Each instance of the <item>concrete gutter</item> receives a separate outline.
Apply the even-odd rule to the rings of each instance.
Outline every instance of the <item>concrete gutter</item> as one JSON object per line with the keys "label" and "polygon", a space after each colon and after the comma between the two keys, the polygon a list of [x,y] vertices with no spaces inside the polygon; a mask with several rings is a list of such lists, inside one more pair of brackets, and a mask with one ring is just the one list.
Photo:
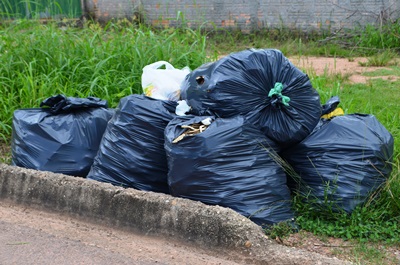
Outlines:
{"label": "concrete gutter", "polygon": [[48,172],[38,171],[0,164],[0,199],[48,211],[54,211],[89,221],[145,234],[169,237],[199,246],[225,252],[245,264],[297,264],[306,265],[311,264],[342,265],[347,263],[336,259],[328,258],[318,254],[282,246],[267,238],[260,227],[249,220],[230,209],[217,206],[208,206],[202,203],[159,193],[141,191],[113,186],[105,183]]}

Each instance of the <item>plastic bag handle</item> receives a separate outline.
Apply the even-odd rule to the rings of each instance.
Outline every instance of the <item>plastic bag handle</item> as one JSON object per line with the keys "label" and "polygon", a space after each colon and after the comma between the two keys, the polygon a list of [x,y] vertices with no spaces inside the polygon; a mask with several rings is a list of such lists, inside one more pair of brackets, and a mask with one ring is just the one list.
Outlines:
{"label": "plastic bag handle", "polygon": [[166,70],[173,70],[175,69],[169,62],[165,61],[158,61],[156,62],[151,64],[144,67],[143,69],[157,69],[164,65],[166,68]]}

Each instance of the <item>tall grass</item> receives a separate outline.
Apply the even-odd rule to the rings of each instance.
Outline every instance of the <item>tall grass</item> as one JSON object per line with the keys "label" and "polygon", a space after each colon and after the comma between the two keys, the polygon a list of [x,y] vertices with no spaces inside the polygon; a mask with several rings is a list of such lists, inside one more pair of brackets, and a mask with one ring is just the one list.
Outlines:
{"label": "tall grass", "polygon": [[81,6],[80,0],[64,0],[60,1],[52,0],[25,0],[21,1],[9,0],[2,0],[0,3],[0,18],[15,19],[25,18],[30,19],[35,18],[33,19],[56,18],[73,18],[78,17],[82,15]]}
{"label": "tall grass", "polygon": [[400,24],[397,20],[396,22],[390,22],[380,25],[382,26],[377,27],[373,25],[367,25],[364,29],[360,30],[360,35],[354,38],[354,40],[360,47],[372,49],[394,49],[400,52]]}
{"label": "tall grass", "polygon": [[156,61],[163,60],[168,61],[177,68],[188,66],[192,69],[211,59],[207,54],[206,37],[199,32],[188,28],[159,30],[155,31],[145,26],[125,25],[129,22],[124,22],[124,27],[111,23],[102,28],[97,23],[88,23],[83,29],[71,28],[60,28],[53,24],[42,25],[35,21],[20,20],[0,29],[0,137],[8,138],[11,132],[10,128],[13,111],[18,108],[38,107],[41,101],[45,98],[57,94],[80,97],[95,96],[108,100],[111,107],[115,107],[120,98],[130,94],[141,93],[141,76],[143,67]]}

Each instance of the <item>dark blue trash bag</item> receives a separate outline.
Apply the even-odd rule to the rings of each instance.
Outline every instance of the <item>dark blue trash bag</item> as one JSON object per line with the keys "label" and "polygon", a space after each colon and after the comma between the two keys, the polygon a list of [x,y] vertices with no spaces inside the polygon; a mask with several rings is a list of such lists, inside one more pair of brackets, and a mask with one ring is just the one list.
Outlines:
{"label": "dark blue trash bag", "polygon": [[164,149],[164,130],[169,121],[176,116],[174,113],[177,103],[170,101],[163,101],[140,95],[131,95],[121,99],[114,115],[110,121],[104,134],[98,153],[88,176],[89,179],[110,183],[119,186],[135,188],[141,190],[169,193],[167,178],[168,170],[167,165],[167,161]]}
{"label": "dark blue trash bag", "polygon": [[224,118],[243,115],[252,123],[260,127],[267,137],[284,147],[301,141],[312,131],[318,122],[321,115],[321,107],[319,94],[312,86],[307,75],[294,66],[279,50],[271,49],[251,49],[231,54],[213,63],[203,65],[190,73],[182,84],[181,91],[181,96],[192,108],[192,113],[196,115],[214,115]]}
{"label": "dark blue trash bag", "polygon": [[207,204],[228,207],[245,216],[261,226],[266,226],[282,221],[292,220],[293,216],[289,189],[286,185],[286,175],[277,162],[276,152],[278,148],[274,142],[270,140],[257,128],[240,116],[225,119],[217,118],[202,132],[191,136],[187,136],[178,142],[174,142],[186,129],[180,127],[184,125],[191,125],[200,123],[206,116],[189,116],[174,118],[165,129],[165,148],[167,155],[169,169],[168,178],[171,195],[199,201]]}
{"label": "dark blue trash bag", "polygon": [[12,165],[33,169],[65,174],[75,176],[85,177],[89,171],[99,147],[100,142],[109,120],[113,113],[113,109],[107,109],[107,101],[92,97],[88,98],[79,98],[67,97],[63,95],[58,95],[45,100],[40,104],[49,108],[42,108],[20,109],[15,111],[13,116],[12,133]]}
{"label": "dark blue trash bag", "polygon": [[299,179],[295,179],[296,189],[303,194],[307,194],[310,201],[322,205],[327,201],[336,210],[343,210],[350,213],[367,199],[370,194],[378,189],[388,178],[392,169],[391,163],[393,154],[394,142],[393,137],[379,121],[372,115],[353,114],[349,115],[338,116],[329,120],[322,119],[313,132],[299,144],[284,151],[281,155],[292,167],[298,175]]}
{"label": "dark blue trash bag", "polygon": [[65,96],[60,94],[52,97],[50,97],[41,102],[40,107],[48,107],[50,112],[54,114],[64,113],[67,112],[71,112],[75,110],[80,110],[86,108],[107,108],[108,104],[106,100],[103,100],[99,98],[93,97],[82,98],[70,97]]}

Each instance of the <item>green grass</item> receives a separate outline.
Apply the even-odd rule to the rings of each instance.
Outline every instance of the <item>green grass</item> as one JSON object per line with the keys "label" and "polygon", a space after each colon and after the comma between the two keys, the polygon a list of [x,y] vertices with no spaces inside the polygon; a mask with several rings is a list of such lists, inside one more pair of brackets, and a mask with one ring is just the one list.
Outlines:
{"label": "green grass", "polygon": [[396,65],[398,61],[394,61],[393,58],[396,58],[397,54],[389,50],[384,50],[386,51],[381,52],[369,57],[367,61],[368,62],[360,62],[359,64],[362,66],[373,66],[380,67],[385,66]]}
{"label": "green grass", "polygon": [[368,25],[362,28],[358,28],[342,30],[338,32],[306,33],[302,31],[294,29],[290,29],[284,26],[276,29],[265,29],[247,34],[242,34],[238,32],[217,31],[210,40],[217,48],[225,54],[229,51],[238,51],[249,47],[260,48],[276,48],[281,50],[286,56],[299,55],[306,55],[334,57],[344,57],[351,58],[361,56],[371,57],[368,62],[372,66],[378,64],[381,66],[393,57],[400,52],[400,25],[399,21],[378,26]]}
{"label": "green grass", "polygon": [[[276,30],[243,35],[238,32],[216,31],[210,33],[186,28],[156,30],[142,25],[135,25],[128,22],[120,23],[109,23],[103,27],[93,22],[86,23],[83,28],[59,27],[55,24],[42,25],[36,21],[17,20],[0,26],[0,139],[10,142],[12,115],[15,109],[37,107],[43,99],[58,94],[81,97],[94,96],[108,100],[111,107],[115,107],[121,98],[130,94],[142,92],[140,79],[143,66],[161,60],[168,61],[178,69],[188,65],[192,70],[206,62],[214,60],[219,56],[249,48],[278,48],[287,56],[298,55],[317,55],[342,57],[371,56],[371,49],[390,48],[384,58],[378,58],[375,63],[389,64],[385,58],[394,57],[397,51],[390,46],[397,41],[393,38],[384,42],[366,42],[364,34],[352,42],[362,44],[370,49],[346,49],[333,42],[322,45],[319,39],[327,36],[306,37],[300,33],[293,35],[283,28]],[[382,242],[386,244],[398,246],[400,242],[400,172],[399,140],[400,128],[400,105],[397,101],[400,97],[400,81],[374,79],[365,84],[350,84],[347,76],[329,74],[327,70],[322,76],[308,71],[313,86],[320,92],[322,104],[332,96],[339,96],[341,100],[340,106],[348,113],[366,113],[375,115],[382,124],[391,132],[395,139],[395,151],[392,174],[384,188],[365,205],[356,209],[351,215],[332,212],[329,208],[317,210],[297,196],[294,201],[298,213],[297,222],[301,228],[322,236],[332,236],[360,242]],[[389,65],[387,70],[380,70],[367,75],[400,75],[400,67]],[[268,233],[272,235],[281,236],[291,232],[291,227],[278,225]],[[364,257],[361,250],[355,254]],[[10,161],[6,158],[2,161]]]}
{"label": "green grass", "polygon": [[108,100],[111,107],[115,107],[121,97],[135,93],[141,93],[141,76],[143,67],[156,61],[163,60],[168,61],[177,68],[188,66],[192,69],[211,59],[207,53],[206,36],[188,28],[176,29],[169,29],[154,31],[144,26],[138,26],[133,25],[121,27],[111,23],[102,28],[97,23],[89,23],[82,29],[72,28],[60,28],[53,24],[42,25],[35,21],[20,20],[0,29],[0,138],[9,138],[11,131],[10,127],[13,111],[17,108],[38,107],[41,101],[46,98],[59,93],[79,97],[95,96]]}
{"label": "green grass", "polygon": [[389,22],[378,27],[371,25],[367,25],[365,28],[359,29],[359,36],[355,35],[352,40],[359,45],[358,46],[362,48],[372,49],[380,49],[385,51],[387,50],[394,49],[399,53],[400,45],[400,25],[397,20],[397,22]]}
{"label": "green grass", "polygon": [[381,246],[373,244],[369,245],[362,244],[358,244],[352,249],[351,250],[351,254],[354,258],[355,264],[370,265],[381,265],[398,264],[398,260],[394,257],[387,256],[385,250],[385,246]]}
{"label": "green grass", "polygon": [[80,0],[64,0],[60,1],[50,0],[23,0],[25,1],[2,0],[0,3],[0,18],[14,19],[17,18],[32,18],[36,19],[52,17],[57,19],[66,18],[70,18],[79,17],[82,13],[81,11]]}
{"label": "green grass", "polygon": [[372,77],[391,76],[400,76],[400,66],[386,66],[385,68],[381,68],[370,72],[363,73],[364,76]]}

